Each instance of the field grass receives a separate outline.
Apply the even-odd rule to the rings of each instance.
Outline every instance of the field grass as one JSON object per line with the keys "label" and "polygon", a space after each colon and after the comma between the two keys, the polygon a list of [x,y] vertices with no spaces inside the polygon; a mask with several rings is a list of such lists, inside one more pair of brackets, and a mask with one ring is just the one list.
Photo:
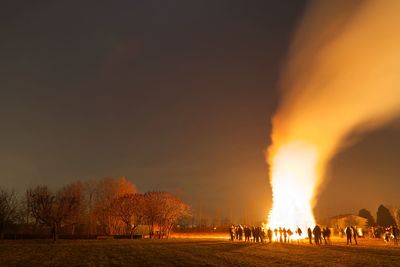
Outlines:
{"label": "field grass", "polygon": [[218,239],[171,239],[167,240],[85,240],[73,241],[61,240],[54,244],[50,241],[43,240],[33,241],[0,241],[0,266],[173,266],[262,266],[281,265],[304,266],[314,265],[323,266],[400,266],[400,248],[392,245],[384,245],[383,240],[360,240],[359,246],[346,246],[343,240],[335,241],[333,245],[314,246],[305,243],[299,244],[285,244],[275,243],[269,244],[234,242]]}

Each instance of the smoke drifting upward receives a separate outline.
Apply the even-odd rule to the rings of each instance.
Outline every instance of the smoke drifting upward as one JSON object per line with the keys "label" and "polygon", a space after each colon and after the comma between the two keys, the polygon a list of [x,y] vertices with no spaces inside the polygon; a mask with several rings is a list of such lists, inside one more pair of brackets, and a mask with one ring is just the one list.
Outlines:
{"label": "smoke drifting upward", "polygon": [[292,228],[296,226],[305,227],[314,224],[312,210],[315,204],[315,196],[323,180],[325,170],[328,162],[348,141],[349,134],[354,131],[361,132],[379,127],[400,115],[400,1],[315,1],[308,6],[294,38],[286,65],[281,76],[282,101],[273,119],[272,144],[268,149],[268,163],[270,167],[270,180],[273,192],[273,207],[269,216],[269,225],[273,227],[282,226]]}

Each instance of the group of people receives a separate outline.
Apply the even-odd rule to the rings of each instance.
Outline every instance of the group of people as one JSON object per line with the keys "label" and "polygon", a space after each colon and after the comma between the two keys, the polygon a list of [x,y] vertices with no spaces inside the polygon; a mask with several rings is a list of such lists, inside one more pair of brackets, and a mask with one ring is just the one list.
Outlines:
{"label": "group of people", "polygon": [[330,237],[331,239],[331,231],[329,227],[322,228],[318,225],[316,225],[313,229],[312,231],[311,228],[308,228],[307,231],[309,242],[311,245],[314,236],[314,242],[316,245],[320,245],[323,244],[324,241],[325,245],[330,244],[331,244]]}
{"label": "group of people", "polygon": [[347,226],[345,230],[345,233],[347,241],[347,245],[351,245],[352,243],[352,237],[355,245],[357,245],[357,239],[358,235],[356,227],[352,226]]}
{"label": "group of people", "polygon": [[[256,242],[262,242],[266,241],[270,243],[274,242],[289,243],[296,239],[299,243],[299,240],[308,238],[309,244],[321,245],[323,244],[327,245],[331,244],[331,238],[332,232],[330,228],[317,225],[313,228],[307,228],[307,236],[303,236],[303,231],[298,227],[294,232],[288,228],[281,227],[273,229],[269,228],[265,231],[263,227],[258,226],[232,225],[229,229],[230,237],[232,241],[237,240],[242,240]],[[345,229],[341,228],[339,230],[339,236],[341,237],[345,236],[347,245],[358,244],[357,240],[359,236],[365,236],[361,232],[361,228],[357,228],[356,226],[348,225]],[[388,245],[392,240],[394,245],[398,245],[398,240],[400,237],[400,229],[394,225],[393,226],[382,228],[382,232],[380,235]],[[371,233],[375,233],[374,228]],[[374,235],[370,237],[376,237]]]}
{"label": "group of people", "polygon": [[[276,242],[287,243],[291,242],[295,239],[299,240],[303,238],[302,236],[303,232],[298,226],[294,233],[291,229],[282,227],[276,228],[274,229],[268,228],[266,232],[263,227],[257,226],[258,227],[251,226],[253,227],[238,225],[232,225],[229,229],[230,237],[232,241],[237,240],[241,240],[257,242],[264,242],[267,238],[269,243]],[[310,244],[313,244],[313,238],[315,244],[318,245],[323,243],[330,244],[331,231],[328,227],[322,228],[317,224],[312,231],[310,227],[307,229],[309,241]],[[296,238],[293,237],[296,233]]]}
{"label": "group of people", "polygon": [[229,229],[230,237],[232,241],[237,240],[243,240],[247,241],[260,242],[264,242],[265,235],[264,228],[263,228],[259,226],[256,227],[252,226],[252,227],[244,225],[245,226],[239,225],[236,226],[232,225]]}
{"label": "group of people", "polygon": [[398,245],[398,240],[400,236],[400,232],[399,228],[395,225],[391,225],[393,226],[387,227],[385,228],[384,239],[386,243],[390,243],[391,240],[393,240],[394,245]]}

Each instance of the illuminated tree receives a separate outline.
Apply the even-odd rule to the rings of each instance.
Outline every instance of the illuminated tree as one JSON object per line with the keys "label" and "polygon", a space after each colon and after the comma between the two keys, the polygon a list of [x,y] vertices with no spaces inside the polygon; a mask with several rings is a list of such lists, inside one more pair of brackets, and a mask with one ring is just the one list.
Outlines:
{"label": "illuminated tree", "polygon": [[69,212],[65,217],[64,224],[71,226],[71,234],[75,233],[76,226],[82,219],[84,212],[84,191],[83,184],[78,181],[65,186],[59,191],[59,195],[65,200],[74,200],[74,205],[70,207],[71,208],[65,212]]}
{"label": "illuminated tree", "polygon": [[93,199],[93,212],[97,222],[100,225],[102,233],[111,235],[119,233],[121,228],[124,228],[123,224],[119,218],[114,215],[114,209],[113,204],[115,199],[126,194],[133,194],[137,191],[135,185],[124,177],[117,179],[108,177],[102,179],[95,184]]}
{"label": "illuminated tree", "polygon": [[180,199],[169,193],[163,193],[164,196],[162,206],[162,211],[161,215],[159,219],[160,233],[161,237],[165,236],[168,238],[171,230],[178,220],[183,217],[189,213],[189,207],[182,201]]}
{"label": "illuminated tree", "polygon": [[140,223],[142,218],[143,210],[143,195],[138,194],[134,194],[125,194],[114,199],[112,206],[112,210],[114,215],[122,221],[126,226],[126,232],[130,235],[131,239],[134,231]]}
{"label": "illuminated tree", "polygon": [[179,199],[173,195],[167,192],[148,192],[144,194],[144,206],[143,213],[145,221],[149,227],[150,233],[150,237],[155,237],[155,227],[158,226],[158,238],[168,237],[171,229],[178,220],[189,213],[189,209],[187,205]]}
{"label": "illuminated tree", "polygon": [[4,189],[0,188],[0,239],[4,239],[4,230],[6,226],[6,224],[12,222],[14,219],[17,213],[18,203],[16,196],[15,191],[8,191]]}

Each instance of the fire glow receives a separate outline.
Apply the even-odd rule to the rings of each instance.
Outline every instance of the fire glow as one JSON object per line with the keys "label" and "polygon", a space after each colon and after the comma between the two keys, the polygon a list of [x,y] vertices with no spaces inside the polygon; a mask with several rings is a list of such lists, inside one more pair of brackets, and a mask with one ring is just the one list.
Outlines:
{"label": "fire glow", "polygon": [[272,122],[271,145],[268,149],[267,159],[270,169],[270,180],[273,198],[272,208],[268,217],[268,227],[275,229],[280,227],[293,230],[300,226],[304,234],[306,229],[315,225],[313,211],[320,186],[323,182],[330,159],[342,149],[358,140],[361,134],[378,128],[398,118],[400,114],[400,55],[400,1],[393,0],[383,1],[314,1],[309,4],[294,36],[280,80],[281,101]]}
{"label": "fire glow", "polygon": [[275,155],[272,156],[271,182],[273,189],[273,201],[274,205],[269,218],[269,227],[276,228],[283,227],[294,230],[299,227],[305,229],[315,224],[311,208],[311,202],[313,197],[313,193],[317,180],[316,163],[317,165],[317,152],[313,147],[300,143],[291,143],[280,148]]}

